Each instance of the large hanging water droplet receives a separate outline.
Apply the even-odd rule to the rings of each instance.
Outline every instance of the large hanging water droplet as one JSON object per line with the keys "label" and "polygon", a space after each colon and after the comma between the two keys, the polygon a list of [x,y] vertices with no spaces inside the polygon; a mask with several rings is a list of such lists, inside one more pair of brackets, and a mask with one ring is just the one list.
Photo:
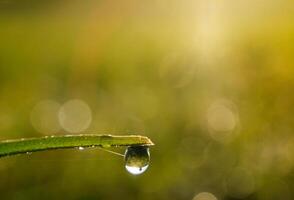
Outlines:
{"label": "large hanging water droplet", "polygon": [[125,160],[126,164],[125,166],[128,172],[132,173],[130,174],[138,175],[143,173],[147,169],[149,165],[150,157],[149,148],[145,146],[131,146],[133,147],[128,147],[125,153]]}

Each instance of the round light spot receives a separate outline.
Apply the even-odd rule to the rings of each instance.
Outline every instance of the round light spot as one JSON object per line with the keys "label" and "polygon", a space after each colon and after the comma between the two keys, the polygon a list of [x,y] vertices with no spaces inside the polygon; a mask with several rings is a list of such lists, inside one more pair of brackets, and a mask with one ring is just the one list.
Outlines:
{"label": "round light spot", "polygon": [[216,131],[229,131],[233,130],[236,124],[236,122],[234,114],[229,108],[223,105],[217,105],[210,108],[208,114],[208,123],[211,128]]}
{"label": "round light spot", "polygon": [[58,116],[59,118],[59,122],[62,127],[62,128],[71,133],[77,133],[86,130],[89,126],[92,120],[92,115],[91,110],[87,104],[84,101],[76,99],[74,99],[67,102],[60,108]]}
{"label": "round light spot", "polygon": [[202,192],[200,193],[195,196],[194,197],[192,200],[217,200],[217,198],[212,194],[208,192]]}
{"label": "round light spot", "polygon": [[218,100],[211,104],[207,111],[207,124],[210,131],[211,136],[215,139],[219,140],[228,139],[232,134],[235,129],[238,122],[238,119],[237,112],[234,108],[234,104],[232,102],[225,100]]}
{"label": "round light spot", "polygon": [[33,126],[38,132],[46,134],[50,134],[58,132],[60,130],[60,126],[58,122],[58,111],[60,108],[60,104],[52,100],[44,100],[35,105],[31,112],[30,119]]}

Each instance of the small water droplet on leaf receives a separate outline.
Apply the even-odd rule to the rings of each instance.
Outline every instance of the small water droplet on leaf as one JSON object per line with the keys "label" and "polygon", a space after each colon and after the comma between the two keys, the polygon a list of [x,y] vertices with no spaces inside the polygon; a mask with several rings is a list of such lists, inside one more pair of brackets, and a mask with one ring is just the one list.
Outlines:
{"label": "small water droplet on leaf", "polygon": [[84,150],[84,147],[80,147],[82,146],[78,147],[79,150]]}
{"label": "small water droplet on leaf", "polygon": [[144,172],[145,172],[149,165],[150,157],[149,148],[145,146],[135,146],[131,147],[128,147],[125,153],[125,160],[126,164],[125,166],[128,172],[134,175],[138,175],[143,173]]}

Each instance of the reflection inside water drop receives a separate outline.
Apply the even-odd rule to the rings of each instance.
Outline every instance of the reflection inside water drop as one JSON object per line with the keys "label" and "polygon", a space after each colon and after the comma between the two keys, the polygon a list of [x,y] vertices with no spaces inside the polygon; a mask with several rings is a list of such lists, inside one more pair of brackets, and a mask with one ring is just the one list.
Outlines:
{"label": "reflection inside water drop", "polygon": [[132,174],[137,175],[141,174],[144,172],[145,172],[149,165],[150,157],[149,148],[145,146],[135,146],[131,147],[128,147],[125,153],[125,160],[126,164],[125,166],[128,172]]}

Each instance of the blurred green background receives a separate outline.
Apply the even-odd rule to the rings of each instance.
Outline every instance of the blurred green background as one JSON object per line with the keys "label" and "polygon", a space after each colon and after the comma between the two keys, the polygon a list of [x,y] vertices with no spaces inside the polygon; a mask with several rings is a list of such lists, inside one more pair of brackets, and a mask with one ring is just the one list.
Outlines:
{"label": "blurred green background", "polygon": [[[58,1],[16,0],[0,0],[0,140],[49,135],[91,133],[124,134],[141,134],[150,137],[156,145],[150,149],[151,161],[148,171],[138,177],[126,172],[122,158],[97,149],[48,151],[0,159],[0,198],[17,200],[38,199],[64,199],[83,200],[100,199],[157,200],[177,199],[200,200],[231,200],[236,199],[265,200],[294,199],[294,117],[293,113],[294,99],[294,1],[254,0],[245,1],[223,0],[216,1],[196,0],[107,1],[101,0],[62,0]],[[125,149],[113,149],[121,153]]]}

